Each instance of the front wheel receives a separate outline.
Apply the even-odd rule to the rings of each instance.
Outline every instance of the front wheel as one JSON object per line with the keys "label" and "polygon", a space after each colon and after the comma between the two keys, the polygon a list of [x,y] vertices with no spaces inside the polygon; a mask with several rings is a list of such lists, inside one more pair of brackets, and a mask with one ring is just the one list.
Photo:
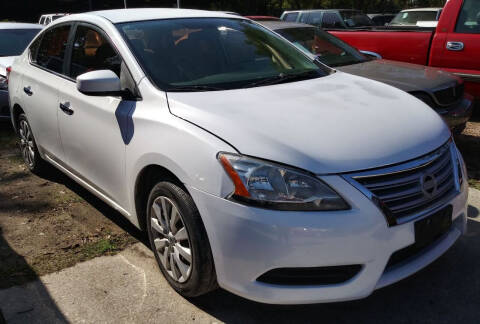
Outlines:
{"label": "front wheel", "polygon": [[186,297],[195,297],[206,293],[216,288],[216,279],[213,259],[208,239],[199,213],[190,195],[177,185],[170,182],[159,182],[153,188],[149,196],[147,207],[147,228],[150,244],[161,271],[171,286],[180,294]]}

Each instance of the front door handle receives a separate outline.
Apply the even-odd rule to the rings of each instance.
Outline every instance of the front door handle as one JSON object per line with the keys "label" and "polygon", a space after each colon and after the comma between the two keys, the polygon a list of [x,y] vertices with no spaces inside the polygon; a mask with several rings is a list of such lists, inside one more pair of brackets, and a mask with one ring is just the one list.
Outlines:
{"label": "front door handle", "polygon": [[447,42],[446,46],[447,50],[454,51],[462,51],[464,48],[464,43],[462,42]]}
{"label": "front door handle", "polygon": [[65,103],[60,103],[60,105],[59,106],[62,111],[68,115],[73,115],[74,111],[69,107],[71,105],[67,102]]}
{"label": "front door handle", "polygon": [[32,96],[33,94],[33,93],[30,86],[26,87],[23,88],[25,89],[23,89],[25,93],[29,96]]}

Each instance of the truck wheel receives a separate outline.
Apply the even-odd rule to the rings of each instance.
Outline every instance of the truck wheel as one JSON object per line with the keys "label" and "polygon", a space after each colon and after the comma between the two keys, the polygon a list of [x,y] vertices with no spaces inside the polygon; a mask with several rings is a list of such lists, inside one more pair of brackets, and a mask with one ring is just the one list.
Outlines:
{"label": "truck wheel", "polygon": [[199,213],[190,195],[177,185],[169,182],[161,181],[154,186],[150,193],[147,205],[147,219],[146,223],[150,244],[160,269],[169,284],[180,294],[186,297],[193,297],[205,294],[217,287],[215,271],[210,245]]}

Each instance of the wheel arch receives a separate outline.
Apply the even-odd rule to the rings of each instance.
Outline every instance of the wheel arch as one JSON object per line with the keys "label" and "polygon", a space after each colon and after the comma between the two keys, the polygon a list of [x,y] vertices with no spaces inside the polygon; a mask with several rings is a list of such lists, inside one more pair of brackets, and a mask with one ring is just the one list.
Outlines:
{"label": "wheel arch", "polygon": [[22,107],[18,104],[14,104],[12,107],[11,115],[12,117],[12,122],[15,132],[19,131],[18,130],[18,121],[20,114],[25,113],[25,112]]}
{"label": "wheel arch", "polygon": [[142,169],[138,174],[135,181],[134,190],[134,206],[138,221],[139,226],[141,230],[145,230],[146,226],[146,207],[151,189],[160,181],[169,181],[179,186],[188,193],[187,189],[183,182],[170,170],[158,164],[149,164]]}

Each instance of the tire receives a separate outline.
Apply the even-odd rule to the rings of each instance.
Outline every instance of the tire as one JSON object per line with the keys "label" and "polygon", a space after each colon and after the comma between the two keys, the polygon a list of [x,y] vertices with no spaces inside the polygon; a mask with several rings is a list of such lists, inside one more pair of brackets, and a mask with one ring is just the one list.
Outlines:
{"label": "tire", "polygon": [[32,132],[30,125],[24,113],[21,113],[18,118],[17,133],[19,140],[20,148],[24,162],[30,171],[36,174],[40,174],[44,173],[48,166],[46,162],[42,159],[38,150],[35,139]]}
{"label": "tire", "polygon": [[[183,189],[174,183],[162,181],[157,183],[150,192],[147,205],[147,218],[146,223],[150,244],[160,269],[165,278],[174,290],[184,297],[194,297],[202,295],[214,290],[217,286],[214,264],[210,246],[204,226],[199,213],[190,195]],[[175,219],[172,227],[171,218]],[[187,256],[190,251],[190,257]]]}

